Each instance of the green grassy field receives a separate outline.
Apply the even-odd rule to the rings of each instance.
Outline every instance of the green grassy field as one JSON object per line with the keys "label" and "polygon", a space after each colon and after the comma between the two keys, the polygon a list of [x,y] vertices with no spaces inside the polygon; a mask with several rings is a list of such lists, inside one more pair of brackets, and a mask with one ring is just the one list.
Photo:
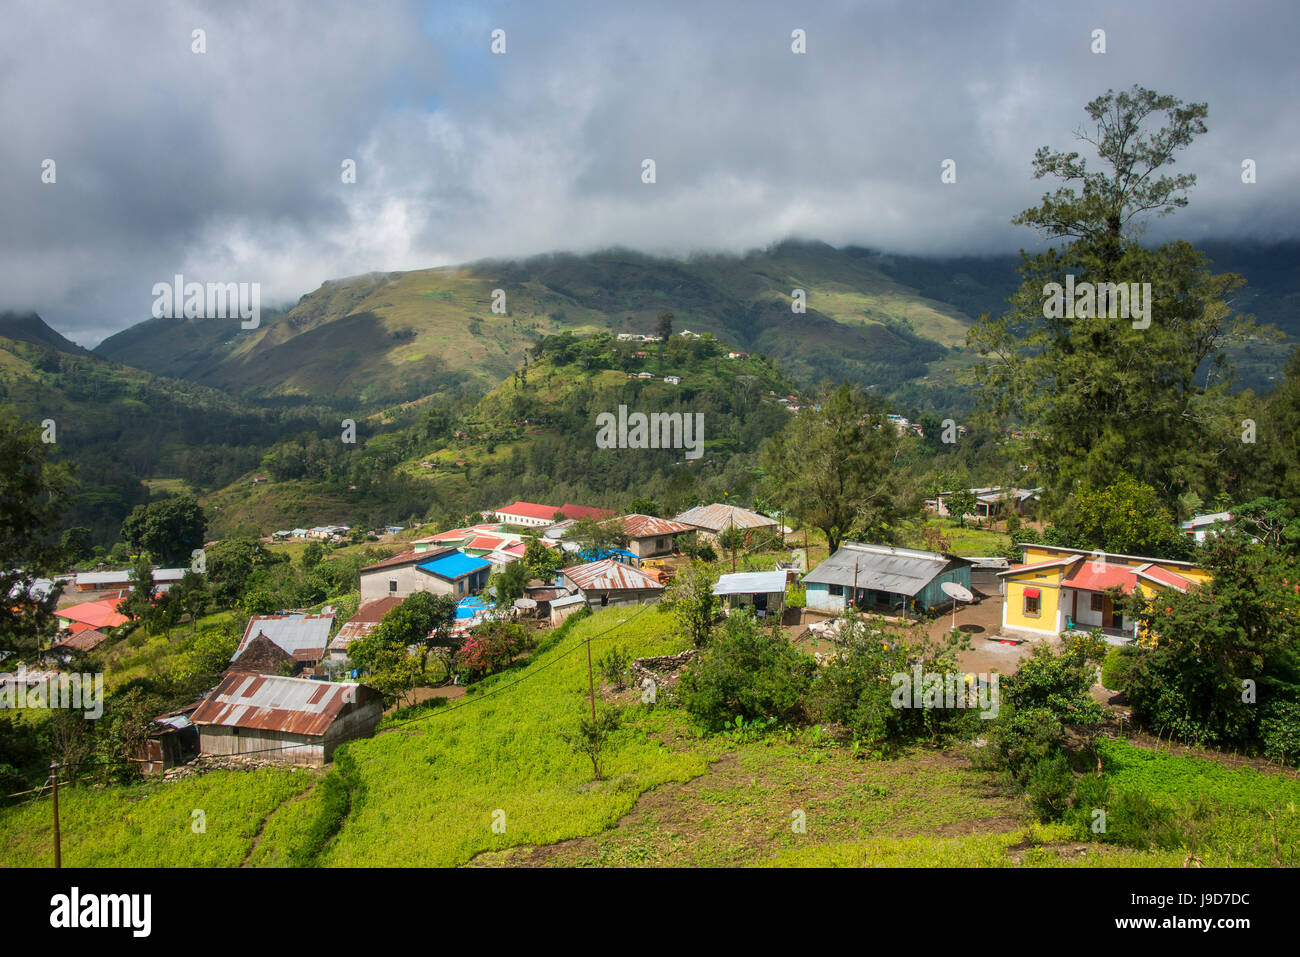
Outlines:
{"label": "green grassy field", "polygon": [[[623,725],[606,741],[602,780],[595,781],[588,757],[575,753],[564,739],[587,705],[586,638],[597,660],[618,644],[634,657],[675,652],[685,646],[661,608],[649,606],[606,610],[570,626],[523,665],[487,679],[454,703],[396,714],[371,738],[350,743],[328,775],[276,769],[217,773],[165,783],[62,790],[65,863],[76,866],[505,865],[666,866],[1182,866],[1192,857],[1206,865],[1293,866],[1300,828],[1300,783],[1293,774],[1229,767],[1208,758],[1155,753],[1119,741],[1104,744],[1112,826],[1123,827],[1123,792],[1138,790],[1164,809],[1164,824],[1140,847],[1080,838],[1078,825],[1037,825],[1023,800],[971,765],[961,749],[918,749],[890,760],[864,759],[819,730],[777,731],[755,740],[703,734],[679,708],[642,706],[634,688],[611,699],[623,705]],[[46,865],[51,857],[50,800],[45,796],[0,810],[0,865]],[[192,830],[195,810],[204,811],[205,832]]]}

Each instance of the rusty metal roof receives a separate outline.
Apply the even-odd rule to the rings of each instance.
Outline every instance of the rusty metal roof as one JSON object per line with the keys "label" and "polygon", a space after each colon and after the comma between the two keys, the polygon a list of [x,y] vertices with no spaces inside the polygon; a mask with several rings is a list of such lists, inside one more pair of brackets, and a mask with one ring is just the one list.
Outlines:
{"label": "rusty metal roof", "polygon": [[660,589],[664,587],[657,579],[637,569],[610,559],[595,562],[563,569],[561,574],[576,587],[583,591],[603,591]]}
{"label": "rusty metal roof", "polygon": [[776,520],[751,510],[736,506],[720,504],[711,504],[690,509],[676,516],[676,521],[715,532],[720,532],[728,528],[748,529],[774,527],[778,524]]}
{"label": "rusty metal roof", "polygon": [[679,533],[693,531],[695,526],[643,514],[630,514],[617,519],[613,519],[610,523],[621,523],[626,534],[631,538],[636,539],[649,537],[671,535]]}
{"label": "rusty metal roof", "polygon": [[202,702],[192,716],[193,724],[236,727],[314,736],[323,735],[335,720],[353,707],[362,696],[372,694],[366,687],[355,683],[338,683],[239,672],[228,675]]}
{"label": "rusty metal roof", "polygon": [[300,660],[315,660],[300,656],[300,652],[315,651],[317,660],[328,645],[330,632],[334,619],[333,614],[255,616],[251,618],[239,646],[230,660],[236,660],[258,634],[262,634],[288,654]]}

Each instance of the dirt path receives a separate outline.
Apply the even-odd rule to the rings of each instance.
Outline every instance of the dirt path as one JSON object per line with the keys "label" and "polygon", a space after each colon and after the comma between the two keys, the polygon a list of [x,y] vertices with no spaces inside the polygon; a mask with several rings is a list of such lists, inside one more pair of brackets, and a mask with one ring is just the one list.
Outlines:
{"label": "dirt path", "polygon": [[258,848],[264,831],[271,818],[282,809],[288,805],[304,799],[314,792],[315,787],[320,782],[316,782],[310,787],[272,809],[263,819],[254,838],[249,850],[239,867],[244,868],[248,867],[251,860]]}

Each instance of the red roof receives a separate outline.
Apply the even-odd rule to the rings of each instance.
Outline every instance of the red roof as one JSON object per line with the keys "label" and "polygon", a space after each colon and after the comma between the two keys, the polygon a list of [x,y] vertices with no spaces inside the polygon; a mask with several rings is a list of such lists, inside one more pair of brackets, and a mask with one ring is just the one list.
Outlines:
{"label": "red roof", "polygon": [[1149,564],[1135,570],[1138,576],[1152,579],[1160,584],[1175,588],[1179,591],[1185,591],[1194,585],[1194,581],[1154,564]]}
{"label": "red roof", "polygon": [[117,627],[128,622],[129,618],[116,611],[121,599],[105,599],[70,606],[56,611],[56,616],[76,624],[82,624],[91,628]]}
{"label": "red roof", "polygon": [[349,619],[349,623],[363,622],[368,623],[378,623],[386,613],[401,604],[404,598],[392,596],[367,602],[361,605],[356,613]]}
{"label": "red roof", "polygon": [[561,510],[551,506],[521,501],[517,501],[511,505],[496,510],[498,514],[516,515],[536,519],[552,520],[557,512]]}
{"label": "red roof", "polygon": [[1063,583],[1075,588],[1092,591],[1101,591],[1119,586],[1125,594],[1131,593],[1136,585],[1137,579],[1133,568],[1112,563],[1103,563],[1093,560],[1089,560],[1077,564],[1064,579]]}
{"label": "red roof", "polygon": [[559,510],[567,519],[581,519],[588,518],[601,520],[612,517],[617,514],[614,510],[565,504]]}
{"label": "red roof", "polygon": [[503,544],[505,540],[503,539],[491,536],[476,536],[464,547],[472,549],[490,551],[495,550]]}

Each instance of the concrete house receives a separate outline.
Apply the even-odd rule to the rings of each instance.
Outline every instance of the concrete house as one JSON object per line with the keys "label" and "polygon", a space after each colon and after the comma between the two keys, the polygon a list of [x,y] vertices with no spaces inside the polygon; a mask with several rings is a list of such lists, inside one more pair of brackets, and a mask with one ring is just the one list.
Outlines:
{"label": "concrete house", "polygon": [[1136,591],[1148,599],[1170,589],[1181,592],[1210,580],[1211,573],[1191,563],[1042,545],[1024,545],[1024,562],[999,573],[1004,595],[1002,627],[1048,636],[1078,630],[1100,629],[1107,637],[1128,639],[1136,636],[1136,623],[1114,606],[1115,589],[1128,596]]}
{"label": "concrete house", "polygon": [[944,583],[955,582],[969,589],[971,561],[960,557],[925,551],[845,541],[837,551],[803,578],[806,591],[806,605],[809,609],[837,612],[853,607],[869,612],[894,615],[922,613],[949,606],[952,600],[941,590]]}
{"label": "concrete house", "polygon": [[639,558],[646,558],[670,554],[677,549],[677,541],[679,537],[693,537],[696,532],[696,527],[684,523],[642,514],[630,514],[610,522],[621,523],[628,537],[627,549]]}
{"label": "concrete house", "polygon": [[229,674],[200,704],[190,717],[199,732],[200,753],[212,755],[240,755],[299,764],[318,764],[329,762],[337,745],[372,734],[383,713],[383,696],[365,685],[242,673]]}
{"label": "concrete house", "polygon": [[360,570],[360,601],[366,603],[389,597],[404,598],[418,591],[462,597],[478,593],[486,586],[492,565],[488,559],[468,555],[455,548],[434,548],[423,551],[408,551]]}

